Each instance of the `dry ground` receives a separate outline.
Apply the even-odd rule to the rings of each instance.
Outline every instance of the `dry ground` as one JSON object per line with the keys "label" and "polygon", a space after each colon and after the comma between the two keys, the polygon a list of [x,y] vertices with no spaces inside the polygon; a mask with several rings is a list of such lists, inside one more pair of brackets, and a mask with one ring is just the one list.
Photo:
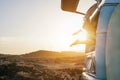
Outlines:
{"label": "dry ground", "polygon": [[0,80],[80,80],[81,75],[82,71],[82,69],[84,66],[84,57],[82,56],[66,57],[52,57],[54,58],[50,57],[49,58],[47,57],[29,57],[21,55],[22,56],[0,56]]}

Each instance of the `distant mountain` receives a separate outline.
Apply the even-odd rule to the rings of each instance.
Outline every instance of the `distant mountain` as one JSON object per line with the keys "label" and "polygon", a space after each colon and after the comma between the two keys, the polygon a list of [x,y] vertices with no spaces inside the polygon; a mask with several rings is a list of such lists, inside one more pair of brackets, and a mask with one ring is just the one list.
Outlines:
{"label": "distant mountain", "polygon": [[29,57],[56,57],[54,58],[61,57],[72,57],[79,56],[83,56],[82,52],[80,53],[72,51],[64,51],[60,52],[50,51],[44,50],[40,50],[38,51],[33,52],[25,54],[24,55],[24,56]]}
{"label": "distant mountain", "polygon": [[0,57],[5,56],[10,56],[10,54],[4,54],[0,53]]}

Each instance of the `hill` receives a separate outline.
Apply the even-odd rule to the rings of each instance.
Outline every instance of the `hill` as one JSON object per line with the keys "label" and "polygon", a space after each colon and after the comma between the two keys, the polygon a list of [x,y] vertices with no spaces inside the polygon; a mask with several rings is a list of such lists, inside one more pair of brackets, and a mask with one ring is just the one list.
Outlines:
{"label": "hill", "polygon": [[49,57],[56,57],[54,58],[63,57],[74,57],[81,56],[85,55],[81,52],[82,53],[71,51],[65,51],[59,52],[53,51],[41,50],[40,50],[38,51],[33,52],[29,53],[23,55],[26,57],[46,57],[44,58]]}
{"label": "hill", "polygon": [[83,56],[85,56],[84,55],[77,52],[66,51],[58,52],[52,51],[40,50],[38,51],[37,51],[29,53],[22,55],[7,55],[1,56],[0,54],[0,80],[67,80],[82,80],[80,79],[81,77],[82,69],[84,66],[84,62],[85,60]]}

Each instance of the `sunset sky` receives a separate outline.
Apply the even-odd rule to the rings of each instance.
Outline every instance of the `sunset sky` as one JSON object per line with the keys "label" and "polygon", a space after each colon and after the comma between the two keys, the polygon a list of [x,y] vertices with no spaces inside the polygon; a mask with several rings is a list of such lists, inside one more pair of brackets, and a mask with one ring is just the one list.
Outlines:
{"label": "sunset sky", "polygon": [[75,40],[75,36],[72,36],[72,34],[76,31],[81,28],[83,21],[83,16],[81,15],[62,11],[60,7],[60,0],[0,0],[0,53],[11,54],[19,54],[26,53],[38,50],[43,50],[62,51],[67,50],[74,51],[78,51],[84,50],[84,46],[82,45],[77,46],[73,47],[69,47],[70,44]]}

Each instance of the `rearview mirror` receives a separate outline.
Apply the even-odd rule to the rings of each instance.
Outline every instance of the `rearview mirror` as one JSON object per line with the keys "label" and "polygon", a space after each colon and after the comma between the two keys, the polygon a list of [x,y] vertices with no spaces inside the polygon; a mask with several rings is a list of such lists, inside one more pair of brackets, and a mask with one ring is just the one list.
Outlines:
{"label": "rearview mirror", "polygon": [[85,15],[83,14],[85,13],[81,13],[76,11],[79,3],[79,0],[61,0],[61,9],[65,11],[73,12],[81,14]]}
{"label": "rearview mirror", "polygon": [[[78,13],[84,15],[86,14],[88,10],[92,5],[96,3],[96,0],[61,0],[61,9],[65,11],[73,12]],[[87,6],[86,7],[86,5],[87,5]]]}

